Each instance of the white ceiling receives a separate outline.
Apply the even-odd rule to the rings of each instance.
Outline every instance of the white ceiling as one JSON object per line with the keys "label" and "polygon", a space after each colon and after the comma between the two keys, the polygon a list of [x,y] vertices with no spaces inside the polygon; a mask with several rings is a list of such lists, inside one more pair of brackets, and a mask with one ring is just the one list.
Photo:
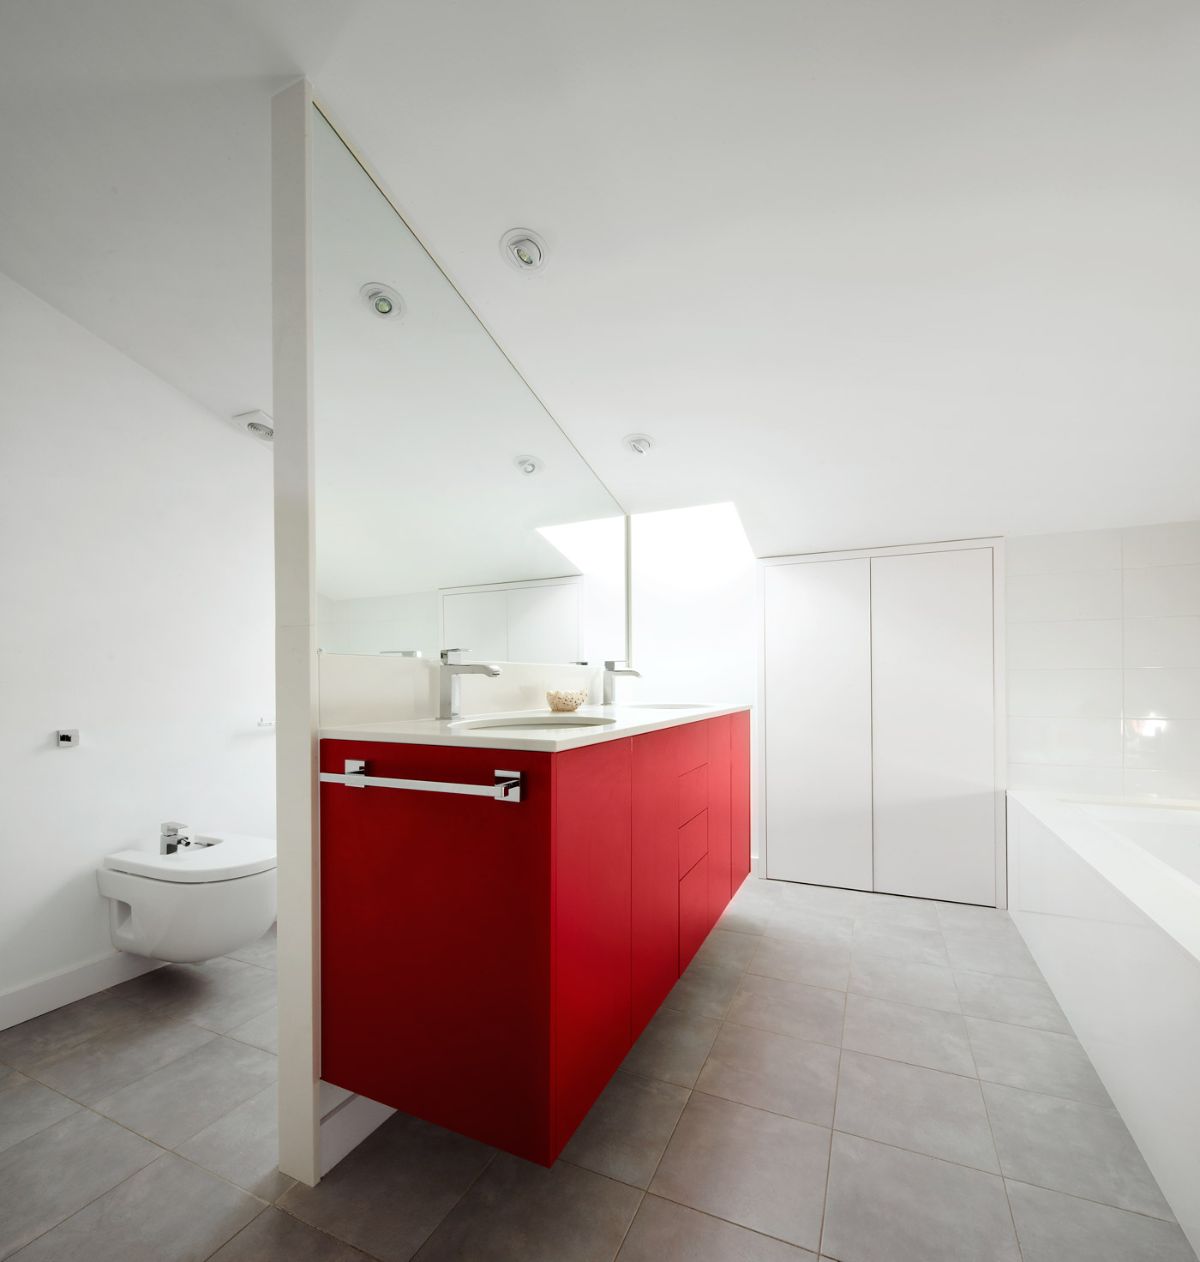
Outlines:
{"label": "white ceiling", "polygon": [[[1200,516],[1200,162],[1200,10],[1192,0],[723,0],[613,0],[602,6],[534,0],[338,4],[268,0],[197,4],[180,0],[8,0],[0,20],[0,180],[4,181],[0,268],[221,414],[269,405],[267,98],[297,72],[307,73],[337,122],[372,162],[407,217],[607,484],[631,511],[733,498],[759,554],[990,533],[1082,528]],[[517,224],[539,230],[552,252],[544,274],[523,278],[500,261],[497,239]],[[648,459],[625,453],[619,438],[642,429],[659,441]]]}

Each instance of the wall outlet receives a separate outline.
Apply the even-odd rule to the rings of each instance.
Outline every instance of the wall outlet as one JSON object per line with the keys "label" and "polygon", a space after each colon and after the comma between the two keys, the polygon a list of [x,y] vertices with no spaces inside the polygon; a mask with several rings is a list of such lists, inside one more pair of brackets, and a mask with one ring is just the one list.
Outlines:
{"label": "wall outlet", "polygon": [[55,734],[57,746],[62,748],[78,746],[80,741],[79,731],[76,729],[59,729]]}

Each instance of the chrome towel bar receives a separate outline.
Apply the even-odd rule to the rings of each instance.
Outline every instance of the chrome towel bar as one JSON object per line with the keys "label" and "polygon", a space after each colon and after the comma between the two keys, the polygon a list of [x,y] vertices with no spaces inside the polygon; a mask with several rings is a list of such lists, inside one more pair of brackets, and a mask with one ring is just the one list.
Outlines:
{"label": "chrome towel bar", "polygon": [[487,797],[503,802],[518,803],[521,799],[522,773],[518,771],[495,770],[493,784],[469,784],[372,776],[368,775],[365,761],[347,759],[344,764],[344,774],[321,772],[319,778],[322,783],[340,784],[354,788],[372,787]]}

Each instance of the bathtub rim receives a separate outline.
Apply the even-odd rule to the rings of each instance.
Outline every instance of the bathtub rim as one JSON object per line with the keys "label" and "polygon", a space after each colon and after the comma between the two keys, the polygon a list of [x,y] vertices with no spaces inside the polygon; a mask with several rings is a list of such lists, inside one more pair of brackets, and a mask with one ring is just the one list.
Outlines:
{"label": "bathtub rim", "polygon": [[[1022,807],[1094,869],[1121,894],[1200,963],[1200,885],[1134,841],[1104,827],[1101,823],[1077,808],[1083,805],[1099,805],[1200,810],[1200,801],[1193,799],[1157,799],[1026,791],[1008,791],[1008,799]],[[1019,880],[1010,882],[1010,890],[1019,890]],[[1010,845],[1010,857],[1017,849]]]}

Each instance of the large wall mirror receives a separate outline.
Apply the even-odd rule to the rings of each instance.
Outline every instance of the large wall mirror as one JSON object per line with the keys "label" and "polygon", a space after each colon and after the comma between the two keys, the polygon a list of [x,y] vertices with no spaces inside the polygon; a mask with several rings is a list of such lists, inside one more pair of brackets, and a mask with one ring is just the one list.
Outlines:
{"label": "large wall mirror", "polygon": [[442,648],[467,648],[472,659],[542,662],[598,661],[625,656],[625,526],[620,508],[331,125],[316,110],[313,141],[314,392],[318,621],[318,645],[326,652],[418,655],[435,659]]}

